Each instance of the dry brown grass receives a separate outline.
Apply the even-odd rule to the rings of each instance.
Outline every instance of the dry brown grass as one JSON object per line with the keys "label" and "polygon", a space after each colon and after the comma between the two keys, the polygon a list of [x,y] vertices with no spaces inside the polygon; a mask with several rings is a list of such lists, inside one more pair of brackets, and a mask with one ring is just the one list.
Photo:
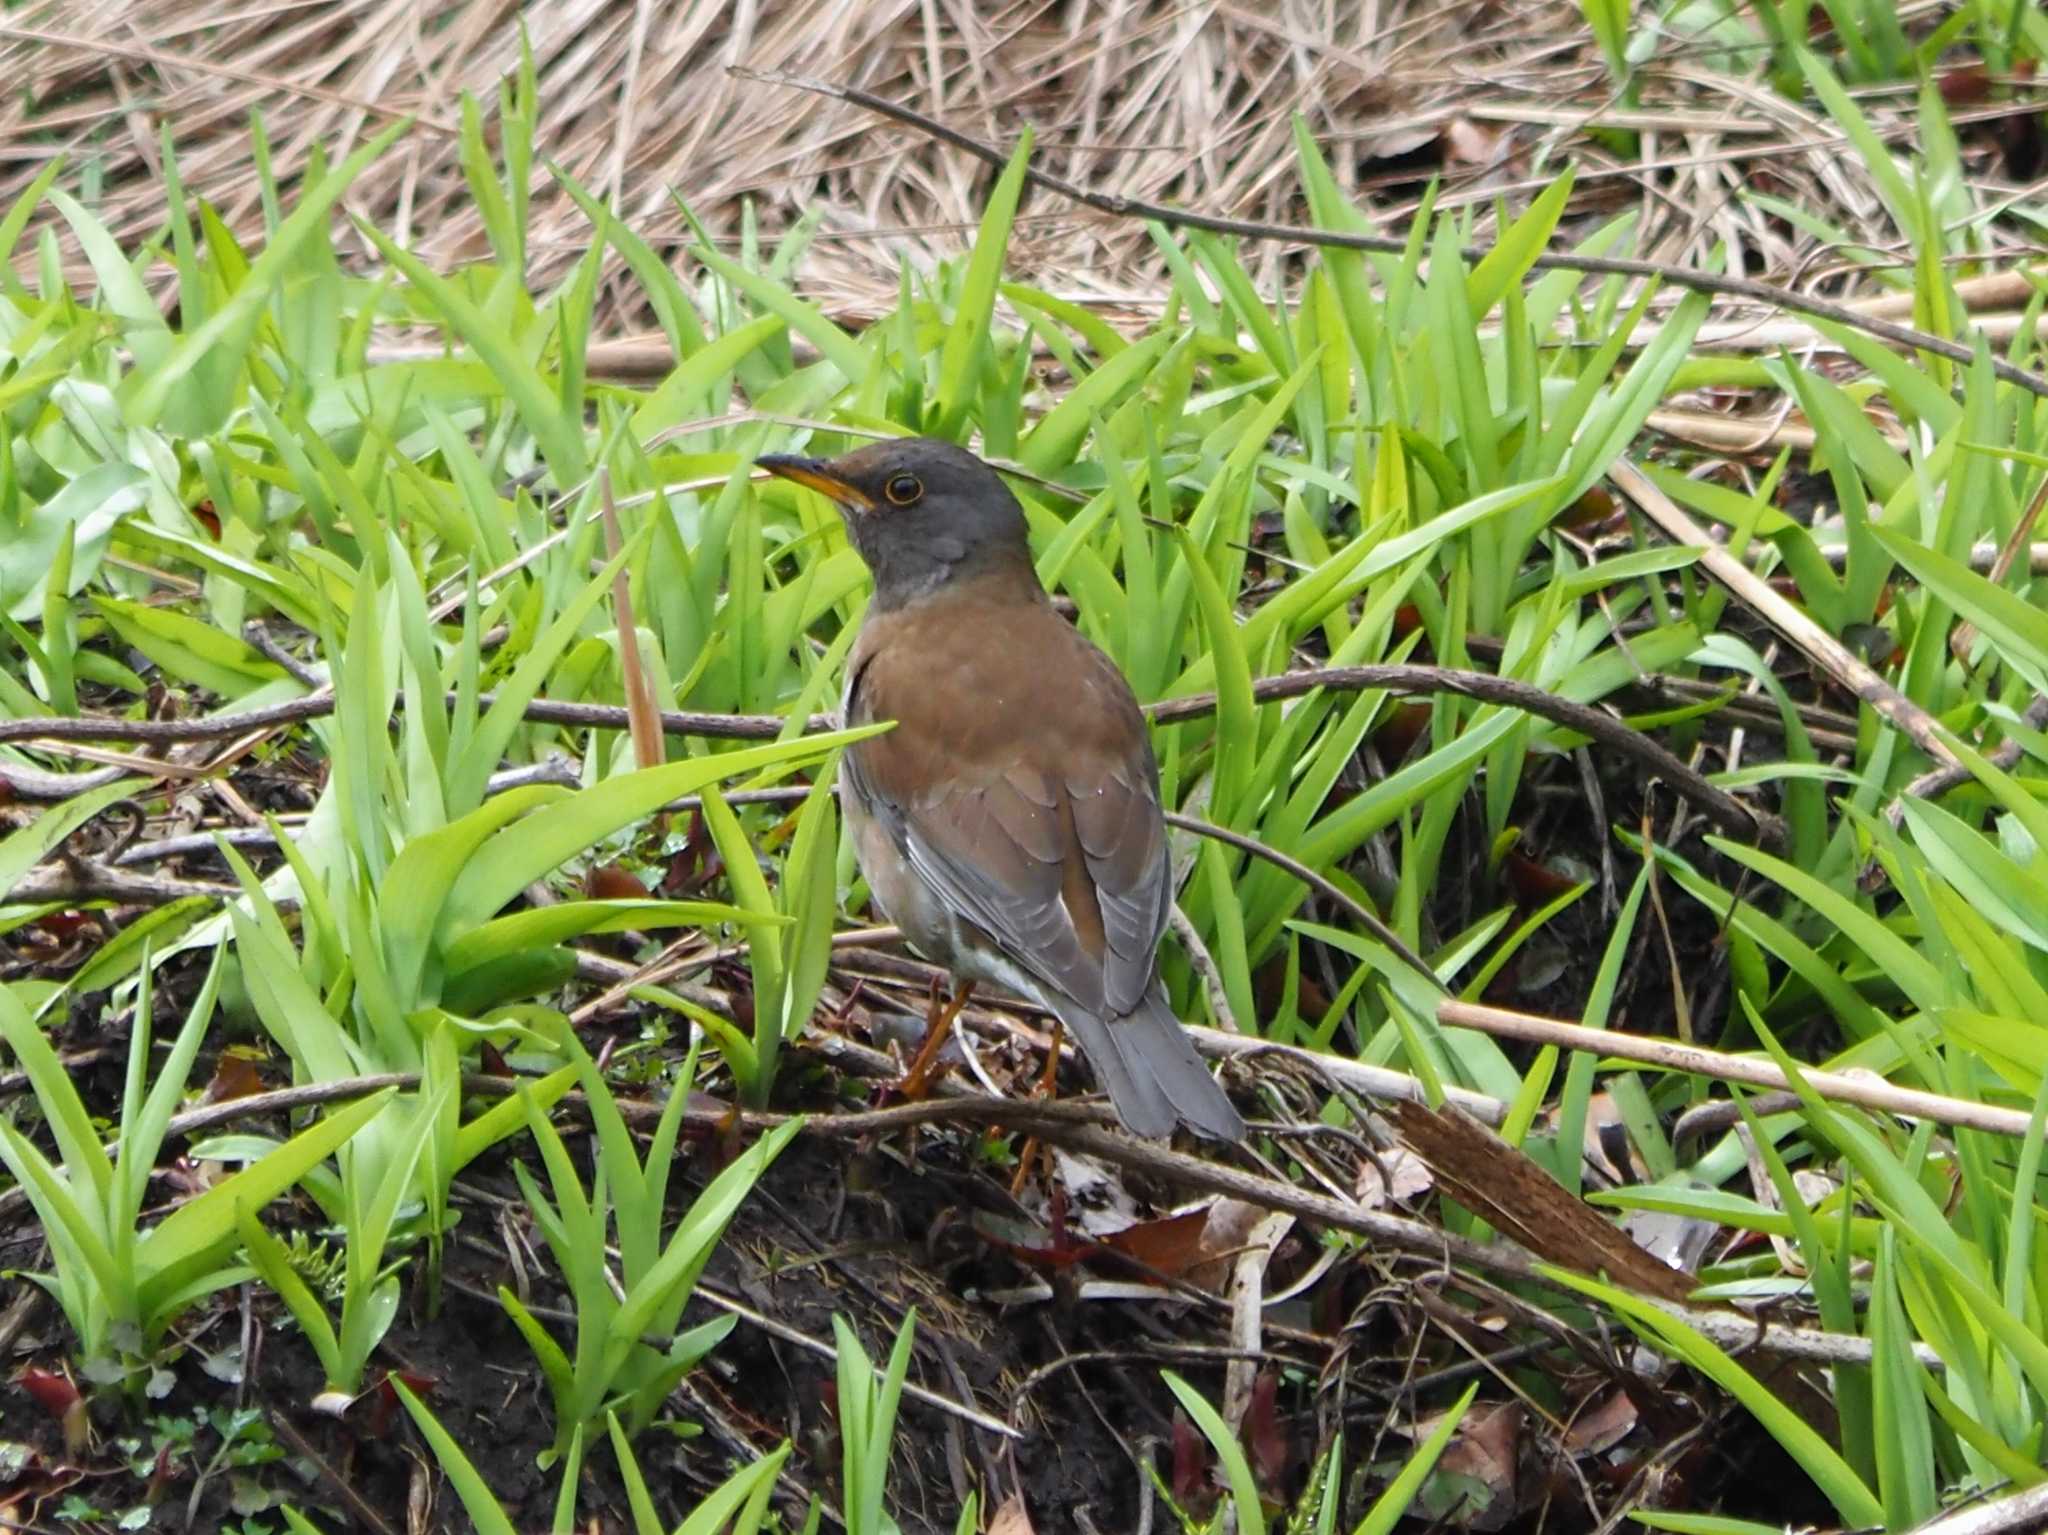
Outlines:
{"label": "dry brown grass", "polygon": [[[250,239],[263,219],[248,122],[260,110],[288,177],[318,143],[335,159],[395,114],[417,114],[420,128],[358,182],[346,204],[446,269],[486,251],[453,134],[465,90],[494,114],[498,83],[517,65],[519,21],[528,28],[541,82],[538,144],[681,264],[688,234],[673,199],[679,193],[722,241],[737,241],[748,199],[768,242],[809,209],[820,219],[802,282],[829,310],[854,320],[892,304],[901,260],[923,267],[962,248],[978,216],[988,168],[851,105],[732,75],[732,62],[862,85],[995,142],[1035,126],[1041,166],[1092,187],[1257,219],[1298,219],[1289,119],[1303,113],[1343,179],[1397,220],[1431,171],[1445,175],[1446,202],[1475,204],[1483,240],[1496,194],[1514,206],[1552,178],[1567,153],[1582,165],[1577,213],[1641,209],[1644,255],[1699,262],[1718,239],[1767,273],[1809,273],[1814,249],[1733,196],[1767,159],[1774,190],[1875,229],[1877,206],[1866,179],[1831,134],[1760,85],[1705,70],[1682,42],[1667,48],[1646,89],[1638,154],[1618,164],[1583,129],[1611,104],[1596,50],[1569,0],[1395,0],[1177,4],[1167,0],[681,0],[555,0],[525,7],[497,0],[50,0],[0,19],[0,208],[57,152],[126,246],[148,238],[164,217],[160,141],[168,131],[186,184]],[[1161,272],[1143,228],[1040,196],[1026,205],[1012,246],[1012,273],[1085,302],[1149,304]],[[539,169],[530,220],[534,279],[544,288],[588,246],[589,225]],[[645,323],[632,282],[613,276],[601,322],[613,334]],[[1285,251],[1248,252],[1257,276],[1276,277]]]}

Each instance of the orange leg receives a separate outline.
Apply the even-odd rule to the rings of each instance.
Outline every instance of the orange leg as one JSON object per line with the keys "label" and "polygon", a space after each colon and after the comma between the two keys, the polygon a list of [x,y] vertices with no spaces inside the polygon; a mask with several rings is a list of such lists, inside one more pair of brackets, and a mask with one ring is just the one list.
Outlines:
{"label": "orange leg", "polygon": [[[1037,1097],[1049,1100],[1055,1096],[1057,1071],[1063,1040],[1063,1022],[1055,1016],[1051,1039],[1039,1085]],[[1036,1137],[1028,1138],[1020,1154],[1010,1191],[1013,1197],[1021,1193],[1042,1150],[1040,1143]]]}
{"label": "orange leg", "polygon": [[966,981],[958,985],[950,1002],[941,1007],[935,984],[929,1006],[927,1031],[910,1065],[896,1088],[906,1099],[915,1100],[923,1096],[935,1074],[940,1055],[956,1020],[973,994],[974,982]]}

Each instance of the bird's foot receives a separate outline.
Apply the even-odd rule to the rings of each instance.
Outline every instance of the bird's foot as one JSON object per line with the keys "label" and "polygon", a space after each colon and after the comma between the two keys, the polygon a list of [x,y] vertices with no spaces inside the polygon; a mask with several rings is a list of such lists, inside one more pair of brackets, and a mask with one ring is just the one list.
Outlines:
{"label": "bird's foot", "polygon": [[[1049,1101],[1057,1095],[1057,1074],[1064,1037],[1064,1021],[1055,1016],[1051,1038],[1036,1095],[1039,1100]],[[1020,1195],[1027,1184],[1043,1149],[1039,1140],[1034,1136],[1026,1139],[1020,1154],[1010,1190],[1013,1196]]]}
{"label": "bird's foot", "polygon": [[909,1066],[895,1088],[902,1098],[914,1101],[924,1096],[932,1080],[939,1074],[939,1061],[954,1024],[974,992],[974,982],[970,980],[959,983],[949,1002],[941,1003],[938,985],[934,982],[929,1003],[927,1031]]}

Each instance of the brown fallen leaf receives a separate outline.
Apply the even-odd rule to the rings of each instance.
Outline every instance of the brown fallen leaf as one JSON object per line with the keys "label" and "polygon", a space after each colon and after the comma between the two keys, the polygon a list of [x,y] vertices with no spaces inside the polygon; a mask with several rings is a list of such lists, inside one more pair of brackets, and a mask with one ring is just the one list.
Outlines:
{"label": "brown fallen leaf", "polygon": [[1228,1283],[1232,1261],[1245,1247],[1255,1229],[1269,1214],[1263,1207],[1225,1197],[1216,1200],[1205,1212],[1205,1223],[1200,1235],[1201,1258],[1188,1268],[1190,1281],[1212,1293],[1221,1293]]}
{"label": "brown fallen leaf", "polygon": [[260,1093],[264,1088],[254,1053],[244,1047],[232,1047],[223,1051],[201,1101],[210,1104],[236,1100]]}
{"label": "brown fallen leaf", "polygon": [[1639,1417],[1638,1410],[1625,1391],[1608,1389],[1598,1403],[1573,1417],[1563,1436],[1563,1446],[1572,1455],[1598,1454],[1621,1442],[1635,1428]]}
{"label": "brown fallen leaf", "polygon": [[1452,119],[1443,127],[1447,158],[1450,162],[1470,165],[1491,165],[1498,156],[1501,133],[1482,127],[1468,118],[1460,116]]}
{"label": "brown fallen leaf", "polygon": [[986,1535],[1035,1535],[1035,1529],[1030,1518],[1021,1492],[1014,1494],[995,1510],[986,1527]]}
{"label": "brown fallen leaf", "polygon": [[1519,1462],[1527,1416],[1522,1404],[1511,1402],[1470,1409],[1436,1467],[1438,1477],[1464,1477],[1485,1491],[1484,1503],[1477,1503],[1469,1497],[1458,1508],[1437,1510],[1465,1529],[1481,1531],[1499,1530],[1520,1511],[1517,1496]]}
{"label": "brown fallen leaf", "polygon": [[1457,1106],[1448,1104],[1440,1111],[1405,1102],[1393,1106],[1401,1135],[1431,1168],[1444,1191],[1538,1257],[1584,1275],[1603,1276],[1631,1291],[1673,1301],[1687,1300],[1692,1282],[1646,1253],[1613,1223],[1574,1197],[1534,1160]]}
{"label": "brown fallen leaf", "polygon": [[1353,1196],[1366,1209],[1383,1209],[1390,1203],[1403,1207],[1431,1190],[1433,1181],[1429,1168],[1413,1151],[1405,1147],[1381,1153],[1361,1164]]}
{"label": "brown fallen leaf", "polygon": [[651,893],[643,882],[621,864],[610,863],[601,865],[593,865],[586,874],[584,895],[590,900],[640,901],[653,899]]}
{"label": "brown fallen leaf", "polygon": [[28,1364],[13,1379],[48,1415],[60,1423],[66,1452],[74,1461],[83,1456],[89,1448],[92,1435],[88,1403],[68,1374]]}
{"label": "brown fallen leaf", "polygon": [[1173,1279],[1186,1275],[1192,1265],[1209,1255],[1203,1237],[1210,1218],[1210,1209],[1199,1207],[1156,1219],[1142,1221],[1100,1237],[1103,1246],[1139,1265],[1145,1278],[1161,1275]]}

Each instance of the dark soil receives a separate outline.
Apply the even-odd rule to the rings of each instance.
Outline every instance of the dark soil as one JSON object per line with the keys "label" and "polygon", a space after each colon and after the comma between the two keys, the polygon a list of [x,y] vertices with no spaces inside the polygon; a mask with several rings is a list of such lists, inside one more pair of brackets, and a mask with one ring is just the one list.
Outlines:
{"label": "dark soil", "polygon": [[[970,1491],[990,1509],[1020,1493],[1039,1532],[1176,1528],[1143,1466],[1190,1508],[1214,1504],[1216,1464],[1160,1377],[1172,1368],[1215,1403],[1222,1398],[1228,1311],[1172,1298],[1086,1297],[1088,1280],[1133,1277],[1128,1265],[1074,1262],[1072,1240],[1050,1232],[1045,1169],[1013,1200],[1014,1137],[988,1147],[970,1131],[926,1131],[880,1144],[795,1141],[742,1209],[704,1276],[705,1286],[811,1340],[830,1342],[834,1315],[845,1316],[878,1361],[912,1306],[918,1315],[912,1382],[1015,1426],[1016,1442],[920,1401],[905,1400],[891,1484],[892,1509],[907,1535],[950,1532]],[[1413,1446],[1407,1432],[1484,1374],[1478,1409],[1518,1412],[1489,1466],[1480,1447],[1438,1480],[1429,1513],[1472,1530],[1580,1531],[1645,1498],[1683,1510],[1826,1523],[1830,1513],[1747,1416],[1683,1373],[1653,1383],[1593,1365],[1612,1340],[1575,1353],[1551,1347],[1437,1265],[1348,1247],[1298,1294],[1266,1312],[1268,1350],[1245,1437],[1275,1511],[1299,1497],[1321,1452],[1341,1433],[1347,1474],[1339,1528],[1350,1528]],[[430,1451],[388,1393],[373,1388],[339,1421],[309,1409],[323,1382],[311,1351],[272,1296],[253,1286],[189,1315],[172,1350],[169,1393],[139,1409],[102,1401],[91,1448],[69,1455],[56,1421],[25,1387],[0,1389],[0,1513],[31,1529],[114,1528],[128,1512],[153,1503],[149,1528],[276,1532],[286,1500],[334,1531],[469,1528]],[[554,1436],[552,1406],[529,1350],[494,1298],[503,1283],[541,1309],[566,1305],[500,1149],[464,1175],[464,1224],[449,1248],[440,1311],[430,1318],[418,1274],[376,1365],[410,1378],[523,1531],[549,1527],[559,1477],[535,1464]],[[1597,883],[1498,979],[1491,1001],[1567,1017],[1580,1013],[1635,866],[1609,828],[1671,825],[1673,801],[1625,763],[1585,755],[1531,759],[1516,812],[1522,845],[1494,871],[1476,805],[1446,843],[1433,922],[1446,934],[1508,898],[1533,911],[1575,878]],[[791,1440],[777,1505],[788,1528],[802,1528],[812,1494],[834,1509],[841,1477],[831,1361],[743,1320],[669,1404],[688,1435],[658,1425],[634,1447],[663,1519],[671,1525],[736,1468]],[[1668,952],[1655,923],[1641,922],[1613,1019],[1640,1033],[1672,1030],[1674,950],[1699,1038],[1714,1038],[1724,961],[1713,917],[1667,887]],[[77,1011],[58,1046],[77,1053],[87,1101],[108,1113],[121,1094],[126,1022]],[[588,1456],[578,1528],[632,1528],[609,1447]],[[45,1303],[12,1339],[10,1365],[63,1373],[68,1340],[61,1318]],[[1323,1254],[1323,1234],[1298,1226],[1281,1250],[1267,1288],[1285,1290]],[[0,1232],[0,1263],[39,1267],[42,1233],[20,1214]],[[811,1108],[828,1107],[835,1083],[799,1054],[784,1079]],[[1588,1446],[1554,1427],[1619,1405],[1619,1437]],[[718,1148],[696,1143],[671,1198],[685,1202],[716,1166]],[[238,1407],[259,1415],[229,1462],[217,1465],[224,1426]],[[197,984],[192,973],[165,979],[158,1017],[177,1017]],[[1350,960],[1305,953],[1303,984],[1344,973]],[[1171,1208],[1172,1190],[1130,1187],[1140,1217]],[[267,1211],[273,1230],[317,1221],[310,1204]],[[1694,822],[1681,851],[1713,868]],[[999,1303],[990,1296],[1037,1286],[1049,1299]],[[1499,1356],[1504,1374],[1481,1372],[1473,1355]],[[700,1297],[685,1324],[721,1314]],[[28,965],[61,971],[64,958],[43,952]],[[1516,1408],[1502,1378],[1541,1411]],[[237,1378],[244,1327],[255,1345]]]}
{"label": "dark soil", "polygon": [[[974,1139],[927,1133],[915,1148],[795,1141],[743,1208],[704,1277],[707,1286],[813,1339],[830,1340],[832,1315],[845,1315],[879,1361],[910,1306],[919,1317],[912,1381],[1015,1425],[1025,1437],[1013,1444],[924,1403],[905,1401],[891,1483],[893,1508],[907,1535],[950,1531],[967,1492],[980,1490],[984,1510],[1020,1490],[1040,1531],[1135,1530],[1155,1493],[1138,1467],[1145,1460],[1192,1506],[1214,1501],[1213,1460],[1178,1415],[1159,1371],[1171,1367],[1220,1400],[1225,1316],[1175,1300],[1076,1299],[1089,1268],[1046,1269],[982,1234],[992,1217],[1030,1228]],[[171,1366],[176,1385],[138,1419],[106,1410],[92,1451],[67,1458],[56,1423],[23,1389],[0,1391],[0,1440],[18,1446],[12,1486],[23,1528],[72,1528],[89,1506],[105,1524],[153,1497],[153,1528],[179,1529],[195,1496],[192,1530],[279,1529],[265,1503],[288,1500],[332,1531],[407,1528],[407,1511],[431,1500],[424,1529],[466,1530],[468,1523],[407,1417],[374,1388],[339,1421],[309,1410],[322,1379],[311,1353],[276,1303],[258,1287],[191,1317]],[[1423,1290],[1456,1298],[1431,1269],[1356,1253],[1343,1258],[1303,1295],[1269,1312],[1268,1398],[1254,1416],[1261,1481],[1281,1499],[1299,1494],[1321,1443],[1342,1422],[1349,1468],[1376,1462],[1378,1475],[1349,1478],[1345,1528],[1409,1447],[1396,1431],[1454,1396],[1474,1367],[1419,1302]],[[548,1527],[557,1479],[535,1465],[554,1433],[550,1403],[528,1350],[491,1296],[517,1279],[504,1255],[508,1231],[532,1241],[502,1154],[463,1180],[473,1194],[449,1254],[442,1311],[430,1321],[415,1290],[379,1357],[419,1388],[523,1531]],[[671,1403],[678,1419],[702,1426],[692,1438],[652,1429],[635,1447],[665,1522],[679,1521],[709,1487],[787,1438],[795,1444],[777,1504],[789,1528],[801,1528],[809,1493],[836,1504],[840,1463],[831,1363],[743,1321]],[[1590,1529],[1595,1510],[1642,1495],[1634,1473],[1661,1455],[1643,1426],[1598,1457],[1560,1455],[1550,1432],[1528,1427],[1515,1438],[1522,1465],[1512,1496],[1474,1529]],[[1792,1517],[1774,1491],[1768,1511],[1744,1491],[1806,1486],[1740,1413],[1716,1425],[1696,1413],[1681,1376],[1658,1389],[1694,1433],[1668,1473],[1688,1490],[1682,1506]],[[200,1480],[221,1439],[205,1425],[153,1456],[166,1425],[218,1423],[240,1402],[260,1410],[275,1459]],[[1516,1379],[1561,1415],[1608,1389],[1567,1355],[1521,1357]],[[588,1458],[579,1529],[630,1530],[623,1488],[608,1448]],[[16,1361],[61,1370],[66,1337],[51,1307],[16,1344]],[[202,1363],[236,1355],[245,1304],[253,1309],[253,1369],[244,1383],[218,1380]],[[1276,1289],[1306,1271],[1318,1248],[1306,1232],[1283,1249],[1271,1280]],[[998,1306],[987,1295],[1050,1277],[1053,1300]],[[700,1186],[713,1152],[698,1146],[676,1198]],[[529,1292],[537,1307],[563,1303],[544,1274]],[[17,1227],[10,1261],[23,1262],[36,1232]],[[1452,1323],[1489,1352],[1505,1340]],[[685,1322],[718,1314],[699,1299]],[[1167,1511],[1154,1507],[1154,1529],[1172,1528]],[[1414,1399],[1403,1386],[1435,1375]]]}

